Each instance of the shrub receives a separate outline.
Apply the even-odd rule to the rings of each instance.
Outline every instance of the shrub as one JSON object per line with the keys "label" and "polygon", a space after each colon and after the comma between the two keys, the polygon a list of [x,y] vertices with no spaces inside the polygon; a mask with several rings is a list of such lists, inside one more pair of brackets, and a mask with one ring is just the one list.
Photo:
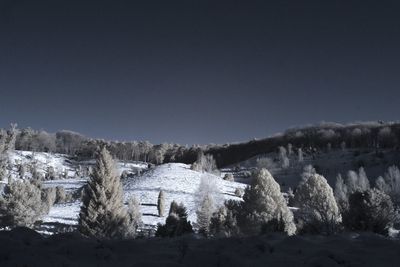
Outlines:
{"label": "shrub", "polygon": [[229,173],[225,174],[225,175],[223,179],[227,181],[233,182],[234,181],[234,177],[233,174]]}
{"label": "shrub", "polygon": [[42,200],[43,214],[48,214],[50,210],[50,209],[54,204],[56,200],[56,188],[43,188],[42,191],[41,198]]}
{"label": "shrub", "polygon": [[244,194],[244,190],[243,189],[239,187],[240,188],[236,188],[234,193],[235,195],[236,196],[242,198]]}
{"label": "shrub", "polygon": [[193,229],[191,223],[187,219],[187,213],[186,209],[182,204],[178,205],[174,200],[170,207],[169,214],[164,225],[158,224],[157,230],[156,232],[156,236],[161,237],[172,237],[179,236],[190,233],[193,233]]}
{"label": "shrub", "polygon": [[58,186],[54,189],[56,189],[56,198],[55,203],[65,203],[67,199],[66,191],[65,191],[64,187],[60,186]]}
{"label": "shrub", "polygon": [[346,228],[352,231],[370,231],[381,234],[386,234],[389,227],[391,227],[397,220],[397,214],[389,196],[380,190],[373,188],[375,189],[369,189],[363,192],[357,191],[350,195],[349,200],[349,210],[344,215],[343,221]]}
{"label": "shrub", "polygon": [[[240,229],[245,233],[252,234],[259,234],[263,225],[269,224],[273,220],[282,220],[284,224],[283,232],[287,233],[289,235],[296,233],[296,227],[293,220],[293,215],[287,206],[286,201],[281,193],[279,184],[274,179],[270,173],[265,169],[262,169],[257,172],[250,187],[246,188],[243,198],[244,202],[241,204],[239,222]],[[272,231],[282,231],[281,227],[276,229],[268,229]]]}
{"label": "shrub", "polygon": [[236,236],[240,233],[235,214],[235,211],[228,208],[227,205],[225,205],[221,207],[215,212],[214,212],[211,218],[209,234],[212,236],[217,237],[227,237]]}
{"label": "shrub", "polygon": [[332,189],[323,176],[314,173],[310,175],[304,175],[296,191],[294,202],[295,206],[299,208],[298,214],[299,226],[301,232],[316,233],[322,233],[329,234],[335,232],[341,222],[341,216]]}
{"label": "shrub", "polygon": [[197,158],[196,162],[192,164],[191,169],[196,171],[214,173],[218,173],[216,162],[211,154],[204,155],[203,153],[199,153]]}
{"label": "shrub", "polygon": [[0,199],[0,225],[13,227],[20,226],[31,226],[44,215],[44,213],[47,209],[42,202],[42,193],[40,189],[29,181],[14,181],[6,186],[4,194]]}

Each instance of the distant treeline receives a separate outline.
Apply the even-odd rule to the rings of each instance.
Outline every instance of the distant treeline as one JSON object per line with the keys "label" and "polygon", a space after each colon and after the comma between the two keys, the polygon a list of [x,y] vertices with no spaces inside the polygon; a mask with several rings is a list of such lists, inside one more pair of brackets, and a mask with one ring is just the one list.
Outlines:
{"label": "distant treeline", "polygon": [[171,162],[193,163],[197,159],[197,155],[201,152],[205,154],[212,154],[219,168],[240,162],[258,155],[277,151],[280,146],[287,146],[290,142],[294,149],[301,148],[305,151],[312,151],[326,149],[345,148],[367,148],[374,149],[378,153],[380,148],[399,148],[400,142],[400,123],[370,122],[372,123],[357,123],[344,125],[340,124],[328,123],[307,127],[291,129],[282,134],[267,138],[243,143],[219,145],[214,144],[201,146],[200,145],[186,146],[165,143],[155,145],[145,141],[122,142],[88,138],[78,133],[70,131],[62,131],[55,133],[49,133],[45,131],[39,131],[28,128],[18,130],[15,146],[17,150],[21,150],[67,154],[82,159],[93,158],[99,147],[106,147],[112,155],[120,160],[130,160],[143,161],[156,164]]}

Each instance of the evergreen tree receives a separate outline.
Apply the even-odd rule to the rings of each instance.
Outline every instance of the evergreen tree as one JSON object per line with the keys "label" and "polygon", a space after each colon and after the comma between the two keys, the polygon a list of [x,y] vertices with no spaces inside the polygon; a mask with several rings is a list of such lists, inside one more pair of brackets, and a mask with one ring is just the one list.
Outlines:
{"label": "evergreen tree", "polygon": [[199,232],[207,236],[209,235],[209,229],[212,215],[215,209],[215,205],[213,201],[213,199],[208,193],[204,198],[202,202],[201,201],[200,206],[196,212],[197,218],[197,226],[199,230]]}
{"label": "evergreen tree", "polygon": [[332,189],[323,176],[314,173],[301,181],[296,191],[294,202],[299,209],[298,215],[300,223],[301,232],[322,233],[326,233],[328,234],[336,231],[338,225],[341,221],[341,216]]}
{"label": "evergreen tree", "polygon": [[293,215],[287,206],[286,201],[281,192],[279,184],[274,179],[267,169],[262,169],[257,172],[250,187],[246,188],[243,198],[244,201],[241,206],[239,221],[240,228],[244,233],[253,234],[258,234],[261,232],[261,228],[280,220],[283,224],[283,229],[280,227],[274,229],[269,227],[270,231],[279,231],[281,230],[289,235],[293,235],[296,231],[296,227],[293,220]]}
{"label": "evergreen tree", "polygon": [[84,190],[82,204],[79,216],[79,229],[81,233],[85,235],[102,239],[125,238],[132,237],[133,230],[136,226],[129,216],[128,211],[125,207],[123,201],[123,194],[122,185],[118,174],[115,167],[115,163],[110,154],[104,147],[98,154],[95,167],[89,181]]}

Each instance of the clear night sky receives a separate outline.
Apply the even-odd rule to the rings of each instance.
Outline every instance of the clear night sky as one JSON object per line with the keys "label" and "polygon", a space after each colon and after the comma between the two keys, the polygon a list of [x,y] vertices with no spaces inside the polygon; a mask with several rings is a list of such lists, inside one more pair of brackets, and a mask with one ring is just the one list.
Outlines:
{"label": "clear night sky", "polygon": [[400,108],[400,6],[394,1],[234,1],[146,1],[0,0],[0,126],[5,127],[11,122],[18,122],[19,126],[54,131],[68,129],[80,132],[88,136],[119,140],[148,140],[155,143],[167,141],[184,144],[201,143],[222,143],[268,136],[292,126],[325,121],[348,122],[358,120],[398,120]]}

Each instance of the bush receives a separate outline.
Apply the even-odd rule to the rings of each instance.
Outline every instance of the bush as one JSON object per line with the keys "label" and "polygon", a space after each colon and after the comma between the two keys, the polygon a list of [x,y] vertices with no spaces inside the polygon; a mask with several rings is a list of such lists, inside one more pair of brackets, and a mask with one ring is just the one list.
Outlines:
{"label": "bush", "polygon": [[41,196],[43,204],[43,214],[48,214],[50,210],[50,209],[54,204],[56,200],[56,188],[45,188],[41,190],[43,191],[42,192]]}
{"label": "bush", "polygon": [[199,153],[196,162],[195,162],[192,164],[191,169],[196,171],[214,173],[218,173],[216,162],[211,154],[204,155],[203,153]]}
{"label": "bush", "polygon": [[66,191],[65,191],[64,187],[60,186],[58,186],[54,189],[56,189],[56,198],[55,203],[59,204],[60,203],[65,203],[67,199]]}
{"label": "bush", "polygon": [[35,185],[28,181],[13,181],[12,183],[6,186],[4,194],[0,199],[0,225],[4,227],[7,226],[13,227],[20,226],[31,226],[44,215],[47,210],[46,204],[43,204],[42,199],[42,191]]}
{"label": "bush", "polygon": [[227,181],[233,182],[234,181],[234,177],[233,174],[229,173],[225,174],[225,175],[223,179]]}
{"label": "bush", "polygon": [[[269,225],[272,220],[280,220],[284,223],[284,227],[283,231],[289,235],[293,235],[296,231],[296,226],[295,226],[292,213],[287,206],[286,201],[281,192],[279,184],[274,179],[270,173],[265,169],[261,169],[254,178],[250,187],[246,188],[240,210],[238,220],[241,231],[250,234],[259,234],[263,225]],[[282,231],[281,227],[273,229],[269,228],[270,231]]]}
{"label": "bush", "polygon": [[236,188],[234,193],[235,195],[236,196],[242,198],[244,194],[244,190],[241,188]]}
{"label": "bush", "polygon": [[170,207],[169,214],[164,225],[158,224],[157,230],[155,235],[158,237],[171,237],[180,236],[186,234],[193,233],[193,229],[190,221],[187,221],[187,213],[186,209],[182,204],[178,205],[174,200]]}
{"label": "bush", "polygon": [[236,218],[235,211],[231,209],[229,209],[229,207],[226,203],[225,205],[221,207],[215,212],[213,214],[211,218],[210,228],[209,233],[211,236],[218,237],[227,237],[236,236],[240,233]]}
{"label": "bush", "polygon": [[374,188],[361,192],[357,191],[350,195],[349,200],[349,210],[344,214],[343,219],[344,226],[351,231],[370,231],[381,234],[386,234],[389,227],[391,227],[397,220],[397,214],[393,204],[389,196],[380,190]]}
{"label": "bush", "polygon": [[336,231],[341,222],[341,215],[334,196],[332,188],[329,185],[324,177],[315,173],[307,173],[303,178],[298,187],[294,199],[295,206],[299,208],[298,215],[299,227],[301,232],[314,233],[321,234],[319,233],[330,234]]}

